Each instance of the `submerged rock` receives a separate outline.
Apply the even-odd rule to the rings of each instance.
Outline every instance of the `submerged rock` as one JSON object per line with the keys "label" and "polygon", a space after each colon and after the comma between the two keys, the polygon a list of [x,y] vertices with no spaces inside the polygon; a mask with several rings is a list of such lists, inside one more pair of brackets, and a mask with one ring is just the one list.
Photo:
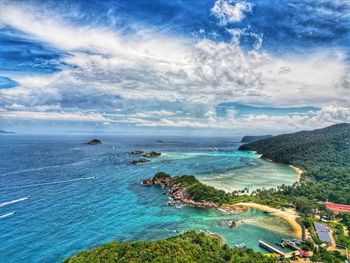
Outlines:
{"label": "submerged rock", "polygon": [[130,154],[137,155],[145,153],[143,152],[145,151],[138,150],[134,150],[128,153]]}
{"label": "submerged rock", "polygon": [[231,228],[236,227],[237,226],[237,222],[235,220],[231,220],[228,222],[228,226]]}
{"label": "submerged rock", "polygon": [[211,208],[218,208],[221,206],[215,202],[207,201],[197,201],[191,200],[188,196],[187,190],[187,186],[180,183],[177,183],[175,179],[165,173],[160,172],[156,174],[153,178],[143,180],[142,184],[146,186],[159,185],[164,189],[168,190],[169,194],[171,198],[171,202],[167,205],[173,205],[173,203],[179,202],[186,205],[194,207]]}
{"label": "submerged rock", "polygon": [[95,145],[103,143],[99,140],[97,139],[92,139],[92,140],[87,143],[87,144],[91,145]]}
{"label": "submerged rock", "polygon": [[154,185],[153,180],[151,177],[150,179],[146,179],[142,181],[142,184],[146,186],[150,186]]}
{"label": "submerged rock", "polygon": [[142,155],[144,157],[152,157],[150,158],[154,157],[157,157],[161,155],[161,153],[160,152],[150,151],[152,152],[148,152]]}
{"label": "submerged rock", "polygon": [[133,160],[132,163],[132,164],[145,163],[150,161],[150,160],[143,158],[141,158],[137,160]]}

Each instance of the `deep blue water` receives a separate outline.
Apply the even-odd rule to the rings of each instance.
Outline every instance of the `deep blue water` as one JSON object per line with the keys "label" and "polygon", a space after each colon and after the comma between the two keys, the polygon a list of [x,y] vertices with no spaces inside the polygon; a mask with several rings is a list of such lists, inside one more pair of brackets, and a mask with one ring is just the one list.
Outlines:
{"label": "deep blue water", "polygon": [[[225,214],[219,211],[186,207],[179,208],[167,206],[167,197],[159,187],[146,187],[141,185],[141,180],[152,176],[159,171],[164,171],[174,175],[188,174],[212,173],[250,166],[261,165],[251,153],[236,152],[239,138],[200,138],[170,137],[130,137],[111,135],[98,135],[104,144],[92,146],[83,143],[95,137],[87,134],[58,135],[0,135],[0,154],[1,158],[0,179],[0,262],[59,262],[68,256],[85,249],[92,248],[112,240],[124,241],[137,240],[153,240],[173,236],[182,231],[193,229],[209,230],[221,234],[229,245],[243,242],[258,251],[258,239],[265,239],[275,243],[281,236],[289,235],[289,229],[285,222],[255,210],[245,213]],[[133,149],[164,151],[164,156],[149,163],[138,165],[129,164],[133,157],[127,153]],[[236,218],[244,222],[232,230],[227,227],[227,221]],[[5,203],[26,197],[30,198],[10,204]],[[187,153],[186,158],[181,158],[181,153]]]}

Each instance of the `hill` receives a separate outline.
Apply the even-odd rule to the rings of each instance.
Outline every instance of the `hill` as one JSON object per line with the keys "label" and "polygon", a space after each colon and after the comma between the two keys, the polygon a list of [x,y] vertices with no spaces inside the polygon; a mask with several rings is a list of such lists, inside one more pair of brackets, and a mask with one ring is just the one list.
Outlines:
{"label": "hill", "polygon": [[300,191],[300,196],[304,196],[313,200],[322,201],[328,200],[334,202],[350,204],[350,197],[348,193],[350,193],[350,124],[343,123],[324,128],[311,131],[303,131],[291,134],[286,134],[242,145],[238,150],[253,150],[263,155],[261,156],[276,162],[294,165],[304,170],[302,186],[293,191]]}
{"label": "hill", "polygon": [[262,135],[258,136],[244,136],[241,141],[242,142],[247,143],[254,142],[260,140],[267,139],[273,137],[272,135]]}
{"label": "hill", "polygon": [[217,236],[192,231],[169,239],[150,242],[145,241],[133,242],[112,242],[94,249],[81,252],[74,256],[65,260],[64,263],[97,262],[103,262],[107,263],[118,262],[182,262],[232,262],[251,263],[249,262],[263,263],[282,262],[278,260],[253,251],[249,249],[243,249],[231,248],[226,245],[222,245],[220,240]]}

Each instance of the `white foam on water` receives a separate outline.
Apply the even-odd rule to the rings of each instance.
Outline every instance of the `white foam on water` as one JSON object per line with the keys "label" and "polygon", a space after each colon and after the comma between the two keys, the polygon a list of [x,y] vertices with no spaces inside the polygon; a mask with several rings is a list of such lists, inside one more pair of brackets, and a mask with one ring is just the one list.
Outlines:
{"label": "white foam on water", "polygon": [[15,211],[13,211],[2,215],[0,215],[0,219],[1,219],[11,216],[15,214]]}
{"label": "white foam on water", "polygon": [[3,174],[0,176],[6,176],[10,175],[19,174],[27,172],[39,171],[49,169],[65,166],[71,166],[78,165],[89,162],[91,160],[93,160],[93,158],[88,158],[81,161],[71,163],[63,164],[54,165],[41,167],[37,168],[33,168],[21,170],[9,172]]}
{"label": "white foam on water", "polygon": [[61,181],[50,182],[38,184],[22,185],[10,187],[3,189],[0,190],[16,189],[19,189],[31,187],[37,187],[41,186],[52,185],[66,183],[74,182],[78,181],[89,180],[96,179],[96,177],[92,176],[94,177],[89,177],[73,179]]}
{"label": "white foam on water", "polygon": [[0,202],[0,207],[2,207],[12,204],[27,200],[29,199],[29,195],[28,197],[24,197],[19,199],[14,200],[1,203]]}

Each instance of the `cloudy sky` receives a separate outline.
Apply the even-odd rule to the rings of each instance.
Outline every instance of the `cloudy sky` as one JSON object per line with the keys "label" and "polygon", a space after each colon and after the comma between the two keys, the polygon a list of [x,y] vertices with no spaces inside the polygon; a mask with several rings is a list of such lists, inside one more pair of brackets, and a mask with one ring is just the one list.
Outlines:
{"label": "cloudy sky", "polygon": [[165,0],[67,1],[14,1],[0,0],[0,129],[14,130],[18,132],[35,131],[143,131],[147,130],[208,132],[215,133],[277,133],[322,127],[336,123],[350,121],[350,0],[344,0],[181,0]]}

